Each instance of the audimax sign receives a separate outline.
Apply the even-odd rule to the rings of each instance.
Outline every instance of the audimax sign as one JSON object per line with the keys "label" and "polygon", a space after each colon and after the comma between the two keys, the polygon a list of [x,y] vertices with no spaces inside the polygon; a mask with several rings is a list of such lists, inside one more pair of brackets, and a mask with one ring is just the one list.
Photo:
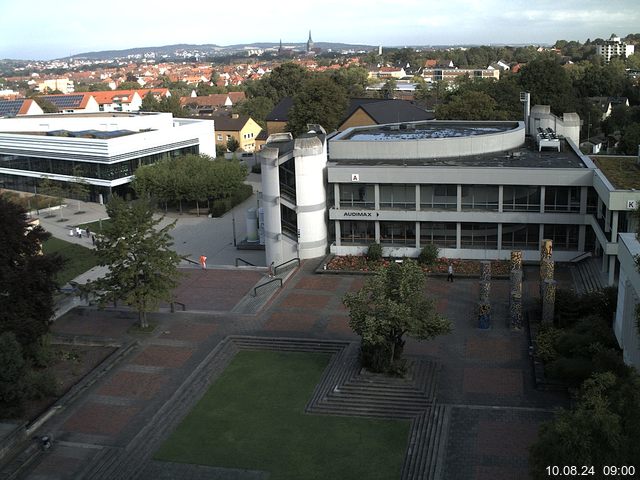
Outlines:
{"label": "audimax sign", "polygon": [[[356,211],[347,211],[343,213],[343,217],[373,217],[374,212]],[[378,217],[380,213],[375,213],[375,216]]]}

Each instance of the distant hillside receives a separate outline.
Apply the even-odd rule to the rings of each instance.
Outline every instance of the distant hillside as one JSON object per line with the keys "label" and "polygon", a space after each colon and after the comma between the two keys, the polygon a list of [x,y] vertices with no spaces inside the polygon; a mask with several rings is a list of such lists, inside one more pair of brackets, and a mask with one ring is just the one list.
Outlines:
{"label": "distant hillside", "polygon": [[[280,42],[256,42],[254,43],[229,45],[227,46],[221,46],[214,44],[204,44],[200,45],[190,44],[180,44],[161,46],[145,47],[141,47],[119,50],[113,50],[79,53],[71,56],[75,59],[82,59],[97,60],[119,58],[131,56],[142,56],[150,54],[161,57],[165,55],[171,57],[181,56],[181,52],[188,52],[197,53],[201,55],[223,55],[243,51],[246,47],[263,49],[277,47]],[[360,45],[341,43],[319,42],[314,43],[315,47],[325,50],[370,50],[377,47],[366,45]],[[306,48],[306,43],[302,42],[298,43],[289,43],[283,42],[283,46],[288,47],[294,47],[299,50]]]}

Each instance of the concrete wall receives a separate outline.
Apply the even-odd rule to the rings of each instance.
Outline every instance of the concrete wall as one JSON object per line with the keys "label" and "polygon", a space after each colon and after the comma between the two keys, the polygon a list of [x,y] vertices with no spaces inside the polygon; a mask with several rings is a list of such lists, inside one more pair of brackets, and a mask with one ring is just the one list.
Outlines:
{"label": "concrete wall", "polygon": [[634,256],[640,254],[640,245],[634,233],[620,234],[618,257],[620,265],[620,273],[618,287],[618,297],[616,313],[614,324],[614,331],[619,344],[623,351],[623,358],[626,363],[640,369],[640,334],[636,326],[635,313],[635,307],[640,301],[640,274],[635,267]]}
{"label": "concrete wall", "polygon": [[[498,152],[516,149],[524,145],[525,135],[524,122],[501,122],[514,127],[504,132],[492,133],[463,137],[430,138],[422,139],[406,139],[375,141],[361,141],[347,139],[352,132],[357,132],[359,127],[349,129],[333,138],[331,142],[331,159],[371,159],[400,161],[404,159],[447,158]],[[448,125],[462,124],[467,125],[472,124],[477,127],[494,125],[498,122],[436,122],[442,124],[444,129]],[[417,124],[423,122],[411,122]]]}

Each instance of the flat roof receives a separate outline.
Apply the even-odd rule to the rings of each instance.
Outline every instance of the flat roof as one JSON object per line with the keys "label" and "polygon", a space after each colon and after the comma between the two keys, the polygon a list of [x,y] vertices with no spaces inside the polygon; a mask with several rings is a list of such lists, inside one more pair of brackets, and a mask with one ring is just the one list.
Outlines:
{"label": "flat roof", "polygon": [[640,167],[637,156],[589,156],[603,173],[615,189],[625,190],[629,190],[633,189],[640,190]]}
{"label": "flat roof", "polygon": [[488,122],[463,122],[428,121],[416,123],[405,123],[357,128],[339,139],[353,141],[397,141],[444,138],[454,138],[492,134],[509,131],[518,127],[518,122],[498,122],[494,123]]}
{"label": "flat roof", "polygon": [[[344,165],[383,166],[406,166],[449,167],[482,167],[505,168],[588,168],[578,154],[563,140],[561,144],[561,151],[546,149],[539,151],[535,145],[535,141],[528,136],[525,143],[522,147],[506,151],[453,157],[435,158],[401,159],[377,159],[373,158],[361,159],[350,159],[330,158],[329,162],[337,166]],[[328,150],[331,158],[331,149]]]}

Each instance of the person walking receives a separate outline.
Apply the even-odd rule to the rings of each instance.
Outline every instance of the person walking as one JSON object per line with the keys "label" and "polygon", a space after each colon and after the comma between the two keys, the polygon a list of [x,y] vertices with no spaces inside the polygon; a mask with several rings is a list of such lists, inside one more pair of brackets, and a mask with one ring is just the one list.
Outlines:
{"label": "person walking", "polygon": [[453,282],[453,277],[454,273],[452,264],[449,264],[448,269],[448,274],[447,281],[449,282]]}
{"label": "person walking", "polygon": [[207,257],[203,255],[201,255],[199,260],[200,260],[201,267],[202,269],[206,269],[206,263]]}

